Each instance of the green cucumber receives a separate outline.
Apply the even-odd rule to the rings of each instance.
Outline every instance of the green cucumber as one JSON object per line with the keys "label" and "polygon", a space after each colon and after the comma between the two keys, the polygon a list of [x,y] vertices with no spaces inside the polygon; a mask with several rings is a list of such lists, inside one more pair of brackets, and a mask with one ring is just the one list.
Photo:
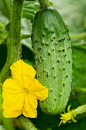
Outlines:
{"label": "green cucumber", "polygon": [[40,106],[43,112],[47,114],[54,115],[55,115],[63,111],[65,108],[67,104],[70,94],[71,89],[72,73],[72,56],[71,43],[70,38],[68,33],[68,29],[60,15],[56,10],[48,7],[38,10],[35,15],[34,22],[32,28],[32,43],[34,51],[35,62],[37,74],[37,78],[40,82],[42,84],[48,88],[49,94],[47,99],[43,101],[40,102]]}

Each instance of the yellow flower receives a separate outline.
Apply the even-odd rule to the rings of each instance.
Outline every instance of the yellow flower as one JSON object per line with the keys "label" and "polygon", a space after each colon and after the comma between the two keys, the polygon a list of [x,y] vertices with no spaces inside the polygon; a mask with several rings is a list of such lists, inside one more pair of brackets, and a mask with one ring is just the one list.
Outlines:
{"label": "yellow flower", "polygon": [[62,117],[60,117],[61,121],[59,124],[59,126],[63,123],[64,124],[71,119],[72,119],[72,113],[64,113],[66,114],[61,114]]}
{"label": "yellow flower", "polygon": [[2,87],[3,91],[2,96],[3,94],[3,99],[4,99],[2,107],[3,107],[3,114],[5,118],[13,118],[18,116],[22,114],[27,117],[34,118],[38,117],[37,116],[37,99],[41,101],[46,99],[48,96],[48,89],[42,85],[40,84],[38,80],[34,78],[36,73],[36,72],[33,67],[27,64],[21,60],[18,60],[18,61],[12,64],[10,68],[13,79],[6,79],[3,84]]}

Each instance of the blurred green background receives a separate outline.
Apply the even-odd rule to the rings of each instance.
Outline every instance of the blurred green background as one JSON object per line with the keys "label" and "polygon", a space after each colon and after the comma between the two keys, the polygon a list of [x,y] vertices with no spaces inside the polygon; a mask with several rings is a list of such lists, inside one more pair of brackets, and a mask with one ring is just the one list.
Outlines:
{"label": "blurred green background", "polygon": [[[50,0],[50,2],[51,6],[55,8],[61,15],[64,21],[68,26],[71,39],[72,52],[73,66],[72,86],[72,89],[68,105],[70,104],[71,105],[71,109],[73,109],[81,105],[86,103],[86,94],[84,93],[78,92],[78,94],[75,90],[75,88],[81,87],[79,88],[85,88],[86,86],[86,0]],[[39,4],[38,1],[25,1],[24,4],[22,18],[22,26],[21,30],[22,38],[21,42],[22,46],[22,58],[25,62],[34,66],[34,58],[31,40],[29,36],[28,38],[28,34],[31,34],[32,26],[33,21],[35,13],[39,8]],[[71,124],[66,123],[65,125],[61,125],[59,128],[58,125],[60,121],[59,119],[60,115],[52,116],[47,115],[42,112],[38,105],[38,115],[37,119],[31,119],[34,124],[41,130],[47,130],[45,129],[52,130],[86,130],[86,114],[84,114],[80,116],[77,117],[77,123],[69,123]],[[7,55],[6,40],[7,36],[9,32],[10,20],[10,13],[12,5],[12,0],[0,0],[0,70],[1,70],[5,63]],[[22,128],[20,128],[14,124],[16,130],[24,129]],[[3,130],[4,128],[3,129],[0,125],[0,130]]]}

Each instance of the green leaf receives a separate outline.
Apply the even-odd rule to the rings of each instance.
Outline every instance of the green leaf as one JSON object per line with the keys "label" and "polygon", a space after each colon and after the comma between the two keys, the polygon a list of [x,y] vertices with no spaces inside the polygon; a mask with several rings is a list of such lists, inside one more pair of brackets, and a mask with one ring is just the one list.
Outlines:
{"label": "green leaf", "polygon": [[33,52],[32,44],[31,43],[31,39],[27,39],[29,38],[23,40],[22,39],[21,44],[25,46],[31,50]]}
{"label": "green leaf", "polygon": [[[22,19],[22,27],[21,31],[22,35],[26,35],[31,34],[32,27],[31,26],[31,22],[30,21],[26,19]],[[21,44],[25,46],[31,50],[32,51],[33,51],[32,47],[31,38],[29,37],[30,38],[26,38],[21,40]]]}
{"label": "green leaf", "polygon": [[35,1],[24,1],[24,4],[22,17],[28,19],[32,20],[31,21],[32,23],[35,15],[35,13],[39,8],[39,4]]}

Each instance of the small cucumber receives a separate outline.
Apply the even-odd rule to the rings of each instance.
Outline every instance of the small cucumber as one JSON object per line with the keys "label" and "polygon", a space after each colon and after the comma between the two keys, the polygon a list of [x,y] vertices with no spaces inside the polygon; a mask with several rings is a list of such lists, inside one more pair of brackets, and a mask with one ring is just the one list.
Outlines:
{"label": "small cucumber", "polygon": [[47,87],[49,91],[49,95],[47,99],[41,102],[40,101],[40,106],[44,113],[48,114],[53,115],[60,113],[66,107],[70,94],[71,89],[72,71],[72,54],[70,38],[68,33],[68,29],[60,15],[56,10],[48,7],[41,9],[38,11],[36,13],[34,21],[32,28],[32,43],[34,51],[35,59],[36,70],[37,72],[37,77],[41,84],[42,84]]}

